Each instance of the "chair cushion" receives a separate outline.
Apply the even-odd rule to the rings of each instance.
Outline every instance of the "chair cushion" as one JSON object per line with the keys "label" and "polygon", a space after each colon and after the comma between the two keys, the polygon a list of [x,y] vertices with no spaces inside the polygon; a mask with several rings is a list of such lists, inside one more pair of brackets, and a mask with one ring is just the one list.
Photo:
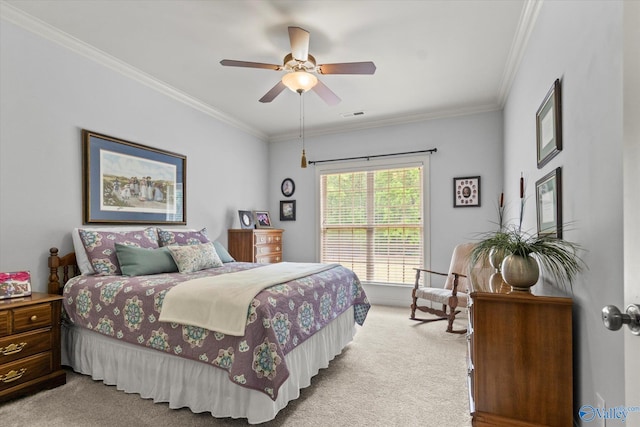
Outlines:
{"label": "chair cushion", "polygon": [[[416,295],[418,298],[428,300],[447,305],[450,305],[450,300],[452,296],[452,291],[449,289],[437,288],[423,287],[419,287],[416,291]],[[458,299],[457,307],[467,307],[468,301],[468,294],[459,291],[456,295]]]}

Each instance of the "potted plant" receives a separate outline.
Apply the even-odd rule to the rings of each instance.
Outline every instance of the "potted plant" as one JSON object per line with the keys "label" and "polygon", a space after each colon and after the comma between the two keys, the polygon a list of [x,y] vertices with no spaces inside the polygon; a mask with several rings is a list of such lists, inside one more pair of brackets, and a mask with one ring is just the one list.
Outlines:
{"label": "potted plant", "polygon": [[515,289],[527,289],[538,281],[539,274],[538,262],[554,279],[558,284],[563,285],[568,282],[571,286],[576,276],[584,267],[583,262],[577,253],[580,248],[577,244],[545,234],[539,235],[532,235],[521,231],[514,227],[507,227],[500,231],[487,235],[476,244],[471,256],[472,266],[487,259],[491,252],[498,250],[507,254],[502,262],[501,271],[504,281]]}
{"label": "potted plant", "polygon": [[[584,267],[584,263],[577,254],[580,249],[579,245],[556,237],[549,234],[531,234],[521,231],[524,207],[524,179],[520,177],[520,214],[518,227],[503,225],[503,216],[504,210],[503,195],[501,195],[498,211],[499,225],[498,231],[485,234],[474,247],[471,256],[471,266],[488,261],[502,274],[502,279],[515,290],[527,290],[538,281],[539,275],[538,263],[551,275],[557,284],[563,285],[568,282],[571,286],[576,276]],[[503,259],[499,267],[495,264],[500,257],[495,255],[502,255]]]}

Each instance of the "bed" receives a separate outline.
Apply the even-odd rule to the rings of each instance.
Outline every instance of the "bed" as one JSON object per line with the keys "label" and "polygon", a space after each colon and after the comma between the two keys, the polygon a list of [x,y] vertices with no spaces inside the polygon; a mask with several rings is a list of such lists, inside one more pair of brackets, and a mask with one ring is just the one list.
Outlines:
{"label": "bed", "polygon": [[[74,370],[124,391],[169,404],[171,408],[187,407],[194,412],[209,412],[215,417],[245,418],[252,424],[270,421],[292,400],[298,398],[301,389],[309,386],[312,378],[353,340],[357,325],[363,324],[370,306],[357,276],[350,270],[338,265],[314,265],[319,268],[304,270],[293,276],[273,276],[263,284],[241,314],[244,331],[201,326],[191,316],[183,322],[162,319],[179,293],[193,296],[191,285],[197,284],[221,288],[216,295],[187,300],[195,308],[186,311],[201,312],[203,300],[217,301],[218,306],[230,304],[224,295],[232,291],[245,279],[254,282],[258,276],[269,277],[269,270],[301,268],[296,262],[265,266],[259,264],[235,262],[218,242],[209,242],[205,231],[172,231],[163,246],[161,233],[166,229],[90,231],[88,236],[83,228],[72,230],[75,253],[60,256],[56,247],[49,250],[49,292],[63,294],[62,362]],[[170,252],[179,271],[155,271],[163,268],[147,266],[158,263],[149,257],[158,257],[161,252]],[[206,260],[193,268],[193,264],[211,257],[211,249],[218,258],[211,267]],[[98,245],[100,256],[91,258],[90,245]],[[87,255],[95,268],[93,272],[86,270]],[[125,249],[139,257],[124,258]],[[158,238],[157,248],[152,242]]]}

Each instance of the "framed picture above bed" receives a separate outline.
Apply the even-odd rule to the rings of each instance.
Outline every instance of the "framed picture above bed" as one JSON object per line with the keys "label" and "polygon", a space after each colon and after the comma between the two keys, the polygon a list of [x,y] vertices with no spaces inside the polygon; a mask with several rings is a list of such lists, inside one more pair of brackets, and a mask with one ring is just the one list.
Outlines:
{"label": "framed picture above bed", "polygon": [[83,168],[83,224],[92,224],[133,223],[140,224],[167,224],[186,225],[186,156],[123,140],[83,129],[82,134]]}

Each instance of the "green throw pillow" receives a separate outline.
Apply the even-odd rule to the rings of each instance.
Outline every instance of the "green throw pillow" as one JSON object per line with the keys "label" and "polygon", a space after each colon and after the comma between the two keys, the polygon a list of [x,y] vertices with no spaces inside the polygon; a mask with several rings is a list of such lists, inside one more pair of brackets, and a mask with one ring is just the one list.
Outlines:
{"label": "green throw pillow", "polygon": [[178,268],[167,247],[162,247],[154,249],[148,249],[135,247],[116,243],[115,245],[116,253],[123,275],[132,276],[148,275],[172,272],[177,272]]}
{"label": "green throw pillow", "polygon": [[235,262],[235,259],[230,255],[226,249],[220,242],[216,241],[213,243],[216,251],[220,259],[223,263],[234,262]]}

